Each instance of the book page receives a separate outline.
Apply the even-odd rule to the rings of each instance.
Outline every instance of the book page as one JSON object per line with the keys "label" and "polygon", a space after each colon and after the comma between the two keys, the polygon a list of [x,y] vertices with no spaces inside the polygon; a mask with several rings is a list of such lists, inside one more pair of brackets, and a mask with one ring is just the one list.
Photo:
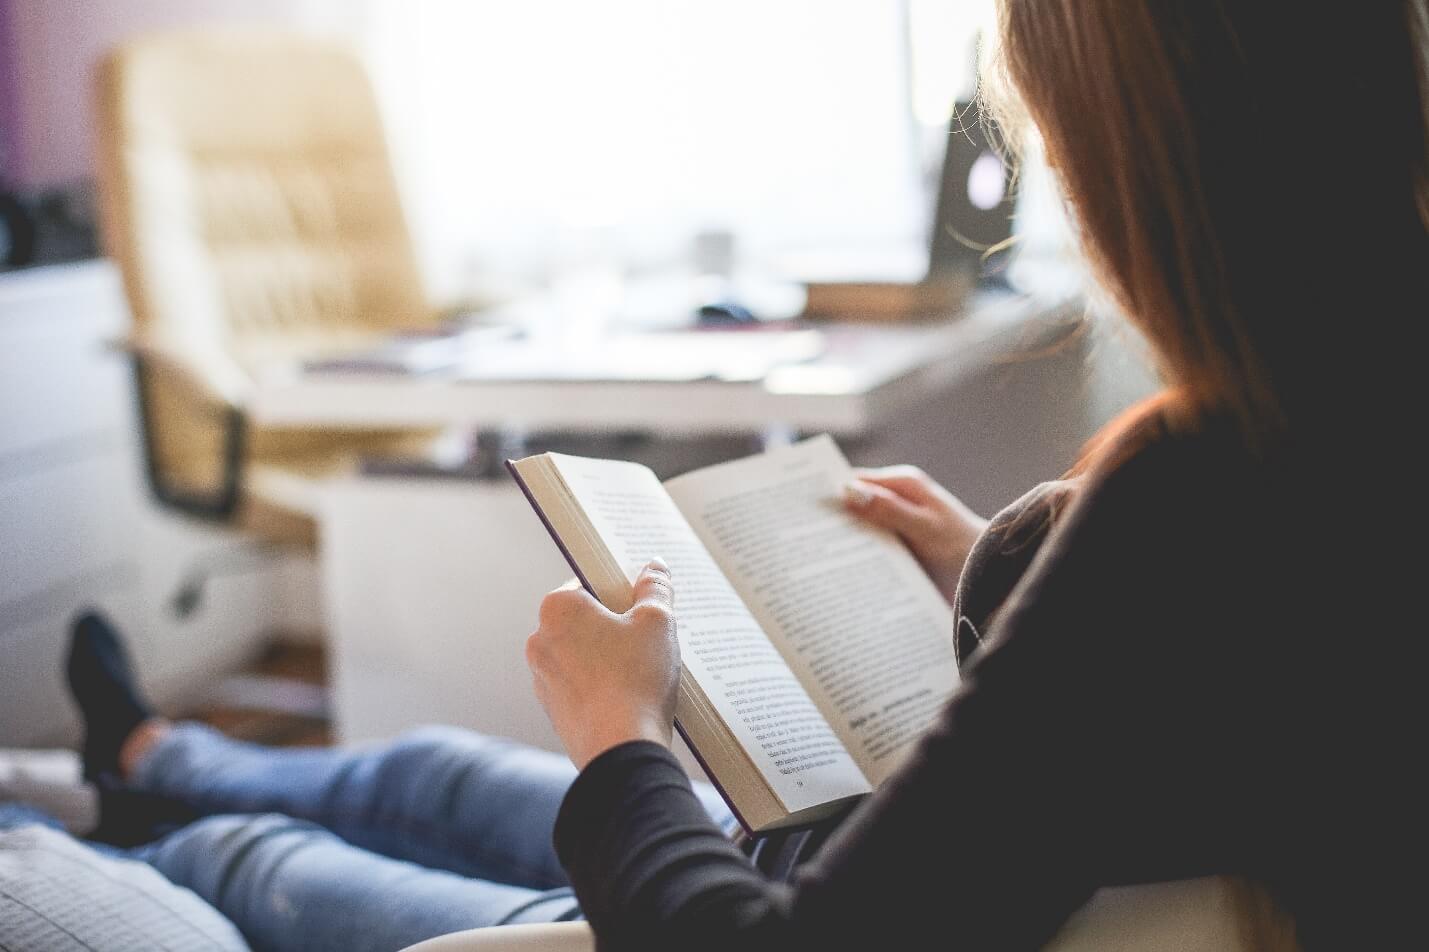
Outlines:
{"label": "book page", "polygon": [[842,489],[852,471],[834,442],[825,436],[758,456],[707,468],[669,481],[665,486],[707,547],[875,787],[894,770],[909,747],[938,714],[958,683],[952,611],[904,545],[891,535],[861,523],[842,508]]}
{"label": "book page", "polygon": [[549,454],[559,473],[591,524],[632,581],[650,559],[659,555],[671,567],[681,660],[789,812],[869,791],[869,783],[809,696],[651,471],[640,465]]}

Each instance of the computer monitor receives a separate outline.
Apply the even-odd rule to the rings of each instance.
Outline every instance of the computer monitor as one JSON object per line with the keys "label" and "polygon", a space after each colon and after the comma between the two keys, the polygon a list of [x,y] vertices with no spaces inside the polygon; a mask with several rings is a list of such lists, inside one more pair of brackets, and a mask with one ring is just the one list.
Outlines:
{"label": "computer monitor", "polygon": [[955,311],[975,284],[1003,284],[1008,251],[1002,250],[1013,233],[1014,171],[989,139],[988,131],[980,122],[974,104],[957,103],[950,125],[931,231],[925,244],[909,243],[896,247],[864,249],[838,254],[804,255],[788,269],[788,275],[806,284],[806,317],[889,319],[946,314]]}
{"label": "computer monitor", "polygon": [[928,280],[934,280],[971,269],[984,278],[999,275],[1006,253],[987,252],[1005,245],[1012,234],[1013,197],[1012,190],[1014,171],[997,146],[988,139],[988,131],[979,118],[976,105],[958,102],[951,120],[929,246]]}

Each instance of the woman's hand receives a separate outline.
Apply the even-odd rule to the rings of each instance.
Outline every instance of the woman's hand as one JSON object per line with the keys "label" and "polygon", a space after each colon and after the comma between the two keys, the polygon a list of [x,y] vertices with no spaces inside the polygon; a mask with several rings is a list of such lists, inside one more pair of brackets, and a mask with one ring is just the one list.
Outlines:
{"label": "woman's hand", "polygon": [[533,675],[536,694],[575,765],[581,769],[599,754],[623,742],[646,738],[669,747],[679,670],[679,652],[673,608],[673,590],[668,566],[657,559],[644,568],[634,584],[635,603],[625,614],[615,615],[573,582],[548,594],[541,603],[538,629],[527,639],[526,656]]}
{"label": "woman's hand", "polygon": [[855,470],[855,477],[845,489],[845,503],[850,512],[877,526],[891,530],[905,542],[948,602],[952,604],[963,567],[976,540],[988,523],[915,466],[900,465],[876,469]]}

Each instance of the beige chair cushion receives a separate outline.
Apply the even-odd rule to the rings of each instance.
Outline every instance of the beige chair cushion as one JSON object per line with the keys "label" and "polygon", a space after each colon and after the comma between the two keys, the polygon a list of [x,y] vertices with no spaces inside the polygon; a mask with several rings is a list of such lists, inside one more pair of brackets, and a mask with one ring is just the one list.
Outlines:
{"label": "beige chair cushion", "polygon": [[127,44],[106,61],[101,72],[102,149],[111,250],[119,258],[141,330],[175,341],[194,339],[213,342],[242,361],[265,338],[349,333],[353,328],[387,330],[423,324],[431,320],[397,193],[375,100],[362,65],[349,49],[329,42],[282,32],[213,30],[161,34]]}
{"label": "beige chair cushion", "polygon": [[[436,317],[428,306],[396,188],[376,103],[363,66],[349,49],[325,40],[267,29],[178,31],[150,36],[120,47],[101,67],[99,87],[100,183],[106,245],[121,267],[138,338],[180,364],[190,380],[156,372],[145,384],[150,402],[150,441],[162,475],[181,488],[212,488],[219,480],[222,464],[222,406],[238,406],[262,363],[358,347],[397,330],[430,324]],[[302,521],[306,507],[293,505],[294,493],[268,494],[276,469],[311,476],[350,464],[356,455],[412,452],[412,434],[390,432],[260,431],[249,433],[241,523],[260,510],[272,510],[253,525]]]}

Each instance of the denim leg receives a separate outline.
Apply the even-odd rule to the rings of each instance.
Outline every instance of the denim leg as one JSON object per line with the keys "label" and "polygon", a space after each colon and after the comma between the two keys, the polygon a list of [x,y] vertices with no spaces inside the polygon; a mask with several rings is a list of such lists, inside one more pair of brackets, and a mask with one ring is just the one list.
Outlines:
{"label": "denim leg", "polygon": [[550,842],[554,818],[575,771],[565,757],[453,728],[422,728],[385,745],[351,749],[273,749],[230,740],[205,726],[178,724],[138,764],[131,781],[140,789],[184,799],[204,813],[279,813],[320,824],[351,843],[384,855],[479,878],[539,889],[567,884]]}
{"label": "denim leg", "polygon": [[38,825],[63,832],[65,827],[59,820],[36,808],[23,803],[0,802],[0,831],[6,830],[28,825]]}
{"label": "denim leg", "polygon": [[271,815],[208,817],[130,854],[151,864],[169,880],[192,890],[236,924],[255,950],[293,950],[357,952],[361,950],[397,950],[431,937],[466,929],[509,923],[571,919],[580,913],[570,889],[542,891],[465,877],[382,856],[345,843],[329,831],[306,821]]}
{"label": "denim leg", "polygon": [[[321,824],[351,843],[384,855],[487,880],[540,889],[567,884],[551,843],[555,817],[576,770],[564,756],[451,727],[424,727],[385,745],[355,749],[271,749],[230,740],[203,726],[184,724],[169,732],[139,764],[132,779],[138,788],[183,799],[206,813],[280,813]],[[701,783],[695,787],[714,818],[729,832],[735,823],[713,789]]]}

